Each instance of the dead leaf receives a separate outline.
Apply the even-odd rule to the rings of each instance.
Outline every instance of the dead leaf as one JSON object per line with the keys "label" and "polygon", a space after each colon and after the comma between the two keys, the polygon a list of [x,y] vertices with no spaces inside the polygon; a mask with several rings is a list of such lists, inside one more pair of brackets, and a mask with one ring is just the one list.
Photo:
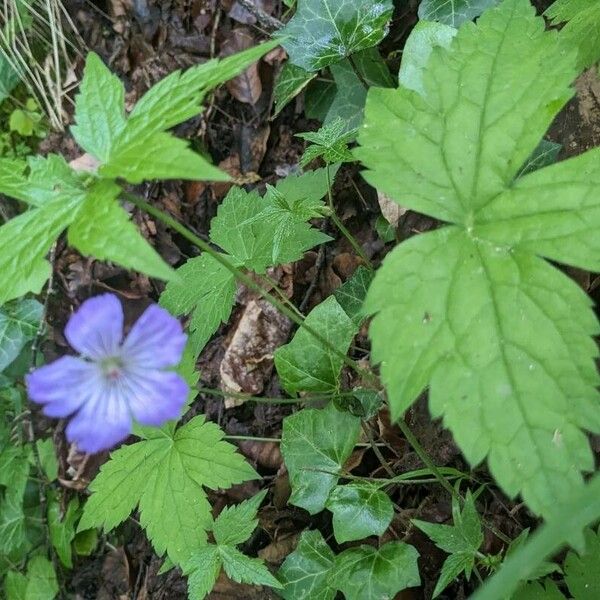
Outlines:
{"label": "dead leaf", "polygon": [[275,471],[282,465],[282,457],[278,442],[267,442],[246,441],[242,440],[237,444],[241,452],[248,458],[261,467]]}
{"label": "dead leaf", "polygon": [[405,215],[408,211],[408,209],[399,205],[388,196],[378,191],[378,201],[383,217],[395,228],[397,227],[401,217]]}
{"label": "dead leaf", "polygon": [[[247,25],[253,25],[257,23],[257,18],[252,13],[242,6],[239,2],[235,1],[228,13],[229,17],[238,22]],[[271,15],[274,9],[274,0],[253,0],[258,9],[270,15]]]}
{"label": "dead leaf", "polygon": [[[226,351],[220,367],[221,389],[226,392],[245,393],[254,395],[262,393],[266,381],[270,376],[273,366],[273,352],[287,341],[292,324],[290,320],[279,312],[270,304],[262,299],[249,301]],[[225,398],[225,407],[230,408],[241,405],[244,401],[234,398]]]}
{"label": "dead leaf", "polygon": [[86,172],[95,173],[100,165],[100,161],[90,154],[86,153],[71,161],[70,160],[69,166],[76,171],[81,172]]}
{"label": "dead leaf", "polygon": [[[257,103],[262,93],[262,84],[259,73],[258,61],[248,67],[244,72],[227,82],[227,88],[232,96],[239,101],[245,103],[253,105]],[[245,28],[236,28],[231,33],[228,39],[224,42],[221,53],[221,57],[227,57],[247,49],[256,45],[256,41],[250,31]]]}
{"label": "dead leaf", "polygon": [[268,563],[275,565],[281,564],[287,556],[293,552],[297,545],[301,533],[296,532],[287,535],[278,540],[273,542],[262,549],[258,553],[259,558],[263,559]]}

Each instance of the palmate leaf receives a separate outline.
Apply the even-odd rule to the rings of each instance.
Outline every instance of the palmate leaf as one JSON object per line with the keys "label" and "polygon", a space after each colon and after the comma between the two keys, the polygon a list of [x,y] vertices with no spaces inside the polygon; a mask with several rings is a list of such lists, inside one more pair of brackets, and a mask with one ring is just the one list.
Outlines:
{"label": "palmate leaf", "polygon": [[185,72],[175,71],[156,85],[143,96],[128,116],[125,113],[123,84],[93,52],[88,55],[79,94],[76,100],[76,125],[72,127],[72,134],[81,147],[100,161],[99,171],[102,176],[113,178],[121,177],[132,183],[139,183],[146,179],[187,179],[228,180],[227,176],[189,148],[188,143],[169,134],[166,130],[200,113],[202,99],[207,91],[238,74],[268,51],[277,45],[277,41],[271,41],[220,61],[215,60],[189,69]]}
{"label": "palmate leaf", "polygon": [[288,54],[292,63],[308,71],[317,71],[325,67],[338,62],[354,53],[377,45],[387,33],[387,25],[393,11],[393,0],[380,0],[376,2],[369,0],[299,0],[296,13],[287,25],[279,32],[281,36],[285,36],[282,43]]}
{"label": "palmate leaf", "polygon": [[159,555],[167,553],[173,562],[180,565],[189,559],[193,551],[205,545],[212,518],[204,486],[210,489],[227,488],[234,484],[258,477],[256,473],[232,445],[222,440],[223,433],[215,424],[206,422],[201,415],[180,428],[170,438],[164,429],[152,431],[152,437],[115,451],[90,486],[92,495],[86,504],[78,531],[101,526],[107,531],[117,526],[139,505],[140,521]]}
{"label": "palmate leaf", "polygon": [[367,310],[375,315],[371,328],[374,360],[380,364],[394,418],[401,415],[428,384],[432,415],[443,418],[471,465],[488,458],[490,471],[504,491],[512,496],[520,493],[532,511],[546,516],[581,483],[581,471],[593,469],[593,459],[583,428],[600,432],[600,409],[596,387],[599,381],[594,362],[598,350],[590,337],[600,331],[589,300],[578,286],[540,257],[545,257],[595,270],[600,269],[599,243],[594,233],[600,224],[600,196],[594,167],[598,151],[536,171],[513,181],[558,112],[574,92],[569,86],[576,74],[573,55],[563,52],[556,32],[547,32],[528,0],[507,0],[481,16],[477,24],[464,24],[449,49],[435,48],[424,72],[425,99],[408,89],[370,91],[358,156],[369,169],[366,179],[400,204],[454,224],[410,240],[388,255],[365,300]]}

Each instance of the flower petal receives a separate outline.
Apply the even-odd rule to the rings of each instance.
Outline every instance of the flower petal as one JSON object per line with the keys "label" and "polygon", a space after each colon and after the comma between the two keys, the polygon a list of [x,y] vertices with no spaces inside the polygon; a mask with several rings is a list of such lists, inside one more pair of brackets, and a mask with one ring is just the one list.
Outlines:
{"label": "flower petal", "polygon": [[65,335],[72,347],[83,355],[92,359],[99,359],[116,356],[118,354],[123,335],[123,311],[119,299],[113,294],[103,294],[86,300],[71,317],[65,329]]}
{"label": "flower petal", "polygon": [[91,454],[110,449],[128,437],[132,428],[132,422],[128,405],[118,387],[105,385],[95,389],[92,396],[71,420],[66,429],[66,435],[68,440],[76,443],[79,450]]}
{"label": "flower petal", "polygon": [[123,379],[124,393],[127,397],[127,401],[136,421],[143,425],[154,426],[159,426],[170,420],[178,418],[185,403],[189,392],[188,384],[175,372],[137,369],[138,370],[128,370]]}
{"label": "flower petal", "polygon": [[44,405],[43,412],[50,417],[66,417],[78,410],[89,398],[93,389],[99,385],[99,370],[94,364],[72,356],[65,356],[52,363],[41,367],[26,376],[26,384],[29,396],[32,401]]}
{"label": "flower petal", "polygon": [[179,321],[158,305],[152,305],[144,312],[134,325],[125,340],[122,347],[122,356],[127,364],[131,364],[137,368],[141,366],[148,368],[163,368],[177,365],[181,359],[187,338]]}

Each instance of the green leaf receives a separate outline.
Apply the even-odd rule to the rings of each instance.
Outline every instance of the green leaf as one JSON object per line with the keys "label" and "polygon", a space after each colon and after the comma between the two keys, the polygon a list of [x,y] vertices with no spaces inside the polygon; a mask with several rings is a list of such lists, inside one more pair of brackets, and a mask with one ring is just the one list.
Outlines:
{"label": "green leaf", "polygon": [[215,424],[205,422],[203,416],[198,416],[177,430],[172,438],[167,436],[163,430],[157,430],[151,438],[120,449],[113,453],[110,461],[104,464],[99,474],[90,486],[92,494],[85,507],[79,526],[80,531],[98,526],[108,531],[123,521],[139,503],[140,520],[158,555],[165,553],[177,564],[183,564],[192,552],[206,543],[206,532],[212,521],[204,487],[211,489],[225,488],[258,476],[231,444],[222,441],[223,433]]}
{"label": "green leaf", "polygon": [[19,75],[14,69],[4,53],[5,52],[0,52],[0,103],[4,101],[8,97],[19,82]]}
{"label": "green leaf", "polygon": [[73,548],[78,556],[91,556],[98,544],[98,533],[96,528],[77,532],[73,542]]}
{"label": "green leaf", "polygon": [[104,163],[109,161],[110,153],[115,141],[126,127],[125,107],[124,103],[125,89],[120,79],[107,68],[97,54],[90,52],[87,57],[83,77],[78,94],[76,98],[75,124],[71,129],[71,133],[81,148]]}
{"label": "green leaf", "polygon": [[217,544],[235,546],[244,542],[249,538],[257,526],[258,522],[257,517],[258,508],[267,494],[267,490],[263,490],[252,498],[244,501],[237,505],[225,507],[216,519],[212,527],[213,535]]}
{"label": "green leaf", "polygon": [[42,469],[49,482],[52,482],[56,480],[58,476],[58,462],[56,456],[54,444],[52,438],[42,440],[41,438],[36,441],[36,445]]}
{"label": "green leaf", "polygon": [[578,554],[571,550],[565,560],[564,566],[565,580],[571,594],[575,600],[594,600],[600,597],[600,530],[595,531],[589,529],[584,532],[585,538],[585,552]]}
{"label": "green leaf", "polygon": [[425,97],[425,91],[423,81],[423,75],[432,52],[434,48],[440,46],[448,49],[457,31],[454,27],[433,21],[421,20],[415,25],[407,39],[402,54],[402,60],[399,75],[399,81],[405,88],[413,90]]}
{"label": "green leaf", "polygon": [[26,576],[16,571],[9,571],[6,575],[4,583],[4,591],[6,596],[6,600],[27,600],[26,594],[28,581]]}
{"label": "green leaf", "polygon": [[467,21],[474,19],[483,13],[487,9],[499,4],[500,0],[421,0],[419,7],[418,14],[419,18],[423,20],[438,21],[446,25],[454,27],[458,27]]}
{"label": "green leaf", "polygon": [[43,307],[40,303],[33,299],[21,299],[0,308],[0,373],[15,360],[27,343],[35,337],[42,317]]}
{"label": "green leaf", "polygon": [[537,170],[555,163],[562,148],[562,145],[543,139],[541,141],[523,166],[517,177],[521,177]]}
{"label": "green leaf", "polygon": [[4,499],[0,504],[0,555],[3,554],[7,555],[21,547],[26,541],[26,527],[27,525],[26,516],[23,510],[22,499],[17,497],[13,494],[6,493]]}
{"label": "green leaf", "polygon": [[522,585],[511,598],[511,600],[565,600],[565,596],[560,591],[554,582],[550,580],[546,580],[543,582],[532,582]]}
{"label": "green leaf", "polygon": [[316,531],[304,531],[294,552],[287,556],[277,575],[284,588],[279,593],[284,600],[333,600],[336,594],[335,590],[329,586],[327,582],[334,563],[335,555],[323,538],[320,532]]}
{"label": "green leaf", "polygon": [[373,272],[362,265],[356,271],[349,280],[344,283],[341,287],[334,291],[334,296],[346,313],[353,321],[357,327],[363,322],[366,316],[363,310],[364,301],[367,295],[368,289],[373,279]]}
{"label": "green leaf", "polygon": [[262,560],[245,556],[242,552],[231,546],[218,546],[219,552],[226,575],[232,580],[239,583],[244,583],[256,585],[265,585],[276,588],[281,588],[282,586],[278,580],[273,576],[264,564]]}
{"label": "green leaf", "polygon": [[359,540],[373,535],[380,536],[385,532],[393,517],[394,513],[393,505],[388,495],[373,484],[361,482],[338,486],[332,490],[326,503],[326,507],[333,513],[333,527],[336,540],[340,544],[348,541]]}
{"label": "green leaf", "polygon": [[169,282],[160,298],[160,305],[176,316],[193,315],[188,326],[191,335],[190,340],[194,355],[198,356],[206,344],[222,323],[227,323],[234,304],[237,287],[234,275],[207,253],[189,260],[177,270],[178,279]]}
{"label": "green leaf", "polygon": [[580,13],[589,8],[590,4],[589,0],[557,0],[551,4],[545,12],[544,15],[555,23],[559,23],[570,20]]}
{"label": "green leaf", "polygon": [[15,132],[20,136],[25,137],[29,137],[33,135],[35,123],[28,112],[20,109],[16,109],[12,111],[9,120],[9,130]]}
{"label": "green leaf", "polygon": [[346,413],[339,412],[332,404],[323,410],[305,409],[284,419],[282,436],[281,449],[289,475],[292,492],[289,502],[305,509],[311,514],[315,514],[323,510],[329,493],[335,486],[338,479],[337,475],[350,455],[358,439],[360,428],[360,419]]}
{"label": "green leaf", "polygon": [[274,97],[275,109],[273,117],[276,117],[286,105],[305,89],[308,84],[317,76],[317,73],[312,73],[287,61],[276,78],[274,89]]}
{"label": "green leaf", "polygon": [[92,256],[100,260],[111,261],[129,269],[139,271],[156,278],[168,280],[173,278],[173,271],[143,237],[120,205],[117,199],[122,189],[112,181],[99,180],[89,189],[75,221],[71,226],[68,233],[69,243],[86,256]]}
{"label": "green leaf", "polygon": [[304,167],[316,159],[320,157],[328,164],[348,162],[354,161],[354,157],[348,148],[348,144],[355,138],[356,131],[346,131],[346,124],[341,118],[337,118],[330,123],[322,127],[316,132],[308,132],[295,135],[311,143],[305,151],[301,159],[300,164]]}
{"label": "green leaf", "polygon": [[600,267],[597,250],[598,194],[594,194],[597,150],[513,180],[557,113],[572,94],[573,57],[561,49],[556,32],[547,32],[528,0],[505,0],[499,7],[483,14],[475,25],[462,26],[449,50],[436,48],[423,75],[427,101],[411,90],[371,90],[358,156],[368,168],[366,179],[401,205],[455,224],[411,239],[387,256],[370,289],[365,308],[375,316],[371,326],[374,362],[379,363],[394,418],[398,418],[429,384],[431,415],[443,418],[469,462],[474,466],[487,457],[490,472],[509,497],[520,493],[532,511],[546,516],[582,482],[580,472],[594,467],[584,428],[600,432],[595,356],[598,350],[590,338],[600,330],[589,300],[578,286],[535,254],[589,269]]}
{"label": "green leaf", "polygon": [[346,550],[336,557],[334,567],[329,578],[329,584],[344,593],[346,600],[386,600],[393,597],[402,590],[420,585],[420,580],[417,562],[419,555],[416,549],[409,545],[399,542],[390,542],[378,549],[364,545]]}
{"label": "green leaf", "polygon": [[59,589],[57,580],[53,565],[48,559],[42,556],[35,556],[29,561],[27,571],[27,579],[28,581],[25,596],[25,600],[53,600],[58,593]]}
{"label": "green leaf", "polygon": [[383,0],[375,3],[370,0],[299,0],[295,15],[279,33],[283,39],[282,44],[288,53],[292,63],[308,71],[316,71],[335,63],[361,50],[378,45],[387,33],[387,25],[393,13],[393,1]]}
{"label": "green leaf", "polygon": [[216,545],[208,545],[194,551],[193,555],[186,563],[185,573],[189,573],[188,582],[188,594],[190,600],[203,600],[212,590],[221,570],[222,562],[219,550]]}
{"label": "green leaf", "polygon": [[459,575],[464,572],[470,574],[474,566],[475,562],[473,554],[464,552],[460,552],[449,555],[442,566],[440,575],[435,587],[432,598],[436,598],[448,585],[458,578]]}
{"label": "green leaf", "polygon": [[64,514],[62,512],[60,503],[56,497],[51,497],[48,506],[48,515],[47,515],[50,538],[52,544],[63,565],[68,568],[72,568],[72,552],[71,543],[75,537],[76,522],[80,515],[78,498],[74,498],[70,501]]}
{"label": "green leaf", "polygon": [[[343,363],[342,358],[323,345],[303,328],[299,328],[291,342],[277,349],[274,355],[276,368],[283,387],[290,394],[305,391],[330,393],[339,389],[339,378]],[[307,325],[318,331],[331,345],[342,353],[346,353],[357,331],[355,325],[332,295],[310,312],[305,321]]]}

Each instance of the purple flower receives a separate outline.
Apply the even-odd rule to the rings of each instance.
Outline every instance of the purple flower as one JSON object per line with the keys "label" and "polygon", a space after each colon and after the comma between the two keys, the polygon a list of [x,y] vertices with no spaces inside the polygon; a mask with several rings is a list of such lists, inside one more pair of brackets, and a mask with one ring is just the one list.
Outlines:
{"label": "purple flower", "polygon": [[132,418],[143,425],[158,426],[171,419],[177,418],[187,398],[188,386],[180,376],[167,368],[176,366],[180,362],[186,341],[186,337],[178,320],[157,305],[150,306],[141,316],[123,341],[123,313],[120,301],[113,294],[105,294],[86,300],[70,319],[65,329],[65,336],[71,345],[82,357],[65,356],[32,372],[26,379],[29,396],[35,402],[43,405],[43,411],[47,416],[64,418],[74,414],[66,429],[68,440],[76,443],[79,449],[88,453],[95,453],[112,447],[126,438],[132,430]]}

